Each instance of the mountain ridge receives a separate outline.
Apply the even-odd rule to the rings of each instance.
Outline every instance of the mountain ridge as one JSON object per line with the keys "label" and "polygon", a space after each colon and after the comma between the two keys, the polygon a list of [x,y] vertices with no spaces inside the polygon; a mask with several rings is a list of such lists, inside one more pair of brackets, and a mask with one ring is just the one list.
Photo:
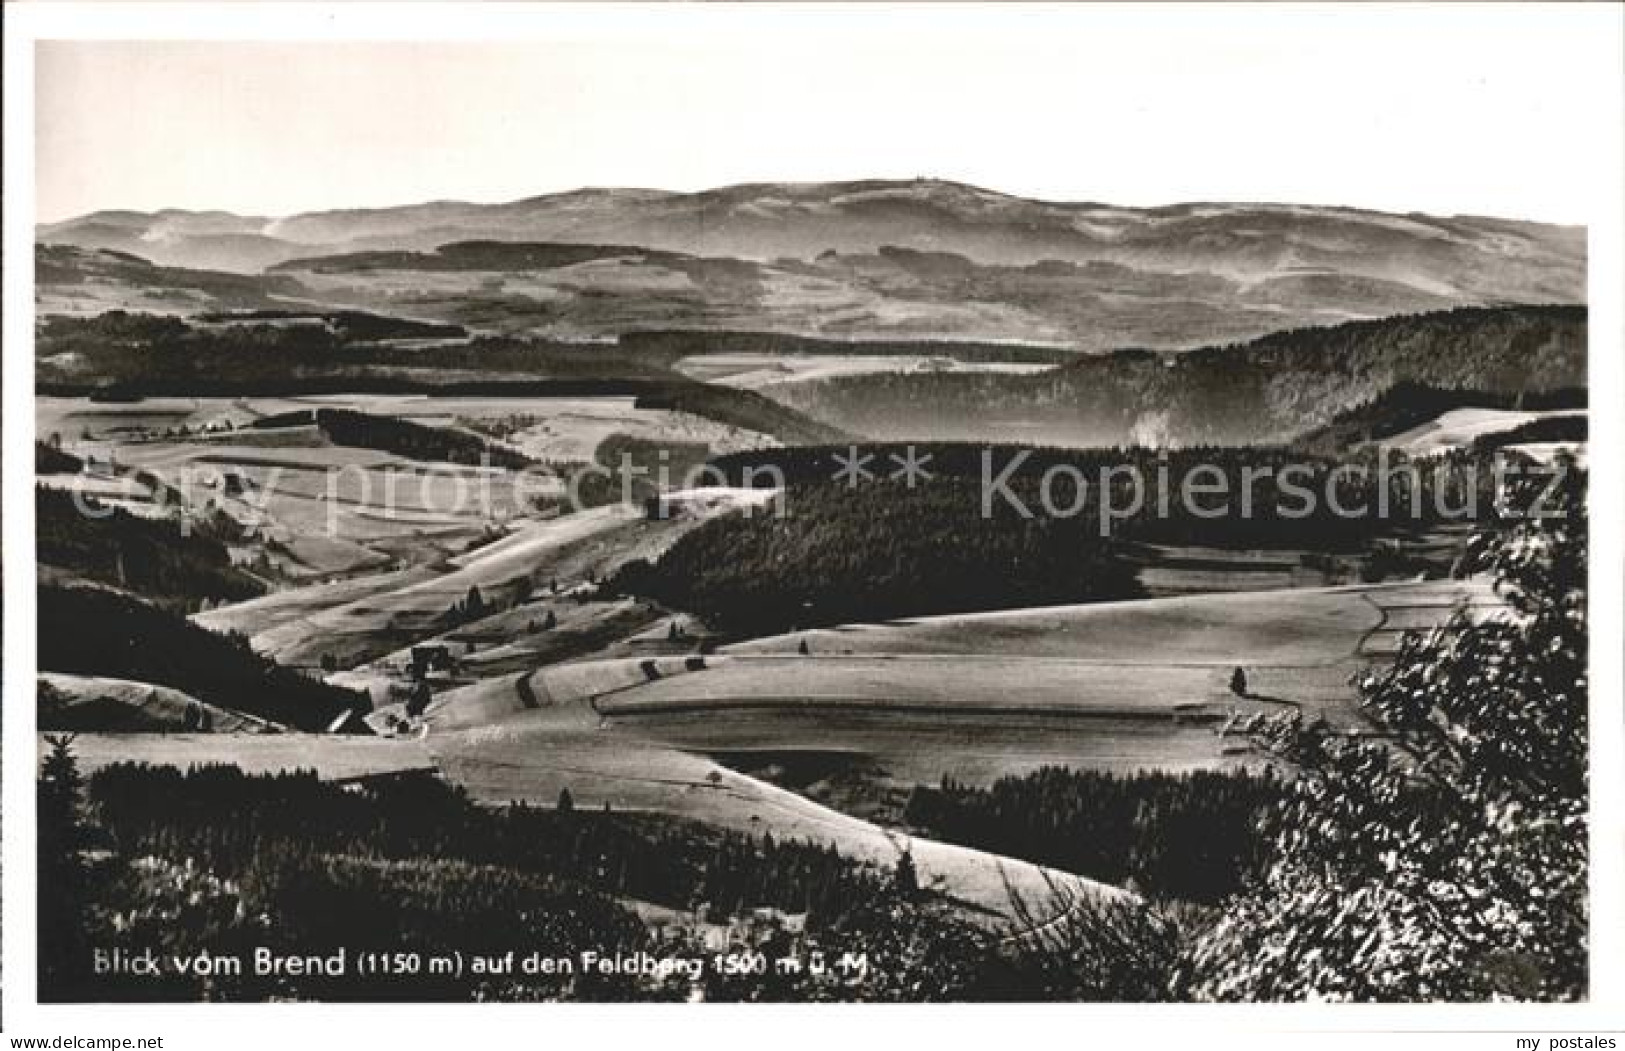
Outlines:
{"label": "mountain ridge", "polygon": [[[1525,230],[1559,231],[1578,236],[1582,227],[1496,216],[1434,215],[1417,211],[1398,213],[1360,207],[1267,201],[1190,201],[1151,206],[1126,206],[1090,201],[1062,201],[1028,197],[942,179],[904,180],[869,179],[825,182],[748,182],[695,191],[677,191],[632,187],[586,187],[495,202],[479,202],[448,199],[392,205],[309,210],[283,216],[245,215],[222,209],[103,209],[35,226],[40,242],[71,243],[58,238],[86,225],[145,225],[148,238],[161,232],[151,229],[156,220],[174,220],[188,227],[207,223],[212,233],[255,234],[283,239],[289,229],[335,220],[401,219],[418,214],[509,215],[579,203],[691,204],[706,207],[739,206],[779,198],[795,203],[853,203],[852,198],[878,194],[905,195],[926,203],[995,205],[1112,217],[1187,218],[1202,210],[1239,214],[1304,215],[1396,219],[1444,229],[1447,224],[1483,223]],[[326,244],[331,238],[285,236],[287,240],[306,246]]]}
{"label": "mountain ridge", "polygon": [[615,196],[636,196],[667,199],[693,198],[775,190],[805,191],[838,189],[845,193],[913,186],[949,186],[992,197],[1041,206],[1098,211],[1116,211],[1158,214],[1193,208],[1221,208],[1262,211],[1303,209],[1373,216],[1392,216],[1427,221],[1487,221],[1583,231],[1583,224],[1556,223],[1510,216],[1475,213],[1436,213],[1417,210],[1398,212],[1362,206],[1276,200],[1187,200],[1154,205],[1117,205],[1102,201],[1082,201],[1009,193],[958,180],[926,178],[789,181],[750,181],[691,191],[629,186],[589,186],[529,195],[509,200],[481,201],[457,198],[438,198],[426,201],[313,209],[276,216],[241,213],[225,208],[100,209],[36,224],[37,231],[113,217],[146,218],[161,216],[218,217],[265,224],[293,218],[368,214],[430,208],[494,209],[527,206],[573,198]]}
{"label": "mountain ridge", "polygon": [[[1181,203],[1149,208],[1039,201],[943,180],[862,180],[830,183],[747,183],[696,192],[591,187],[495,204],[441,201],[386,208],[315,211],[277,218],[209,211],[101,212],[36,228],[38,243],[134,254],[162,267],[296,278],[306,291],[278,294],[387,313],[398,309],[482,331],[589,340],[652,328],[757,329],[831,338],[1003,339],[1070,345],[1087,353],[1137,345],[1172,351],[1294,327],[1468,306],[1585,302],[1585,230],[1510,219],[1406,214],[1310,205]],[[495,252],[457,277],[422,260],[471,243],[531,245],[566,262],[542,274],[518,252]],[[624,253],[575,253],[569,246],[610,246]],[[82,281],[65,300],[93,301]]]}

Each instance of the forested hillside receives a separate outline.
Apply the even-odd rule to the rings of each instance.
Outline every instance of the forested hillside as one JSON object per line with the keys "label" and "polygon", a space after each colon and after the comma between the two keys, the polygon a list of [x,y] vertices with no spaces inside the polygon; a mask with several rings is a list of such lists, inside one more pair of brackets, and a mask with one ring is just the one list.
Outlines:
{"label": "forested hillside", "polygon": [[758,393],[696,382],[668,369],[666,359],[609,343],[571,343],[537,339],[485,336],[462,339],[435,326],[353,311],[291,317],[278,311],[244,312],[208,321],[110,310],[93,317],[48,317],[40,324],[36,346],[36,388],[43,394],[132,401],[151,396],[285,396],[319,394],[416,393],[525,397],[631,396],[640,408],[680,410],[789,442],[834,441],[845,433]]}
{"label": "forested hillside", "polygon": [[68,492],[42,487],[36,489],[36,538],[38,562],[85,578],[134,591],[156,603],[182,612],[194,612],[201,602],[239,601],[264,592],[262,583],[233,566],[228,550],[207,523],[194,523],[185,531],[173,519],[140,517],[123,509],[102,504],[89,497],[76,498]]}
{"label": "forested hillside", "polygon": [[1138,594],[1134,569],[1111,542],[1091,534],[1088,523],[1043,518],[1026,520],[1006,509],[984,518],[972,483],[944,483],[919,489],[888,483],[851,491],[831,485],[805,487],[791,494],[793,513],[780,519],[767,511],[735,512],[709,521],[680,538],[654,565],[640,559],[626,564],[609,586],[696,614],[717,627],[754,633],[907,615],[1125,598]]}
{"label": "forested hillside", "polygon": [[131,595],[100,586],[43,584],[38,590],[39,666],[40,670],[128,679],[173,687],[207,703],[304,730],[323,731],[345,712],[366,713],[372,706],[364,694],[324,684],[253,653],[244,637],[216,634]]}
{"label": "forested hillside", "polygon": [[1332,454],[1356,444],[1387,438],[1428,422],[1449,411],[1462,408],[1518,409],[1527,410],[1566,409],[1583,410],[1588,404],[1588,393],[1583,386],[1542,390],[1496,391],[1463,387],[1441,387],[1405,380],[1368,401],[1343,412],[1328,424],[1311,429],[1297,438],[1294,444],[1308,450]]}
{"label": "forested hillside", "polygon": [[1285,789],[1278,777],[1227,771],[1202,771],[1186,774],[1152,772],[1127,776],[1055,767],[1019,777],[1003,777],[985,789],[945,781],[939,786],[920,786],[911,793],[904,813],[910,825],[931,836],[1045,864],[1119,885],[1127,884],[1155,898],[1216,904],[1258,877],[1270,846],[1263,832],[1263,814],[1283,800]]}
{"label": "forested hillside", "polygon": [[1283,441],[1322,425],[1406,382],[1517,398],[1586,386],[1586,309],[1578,305],[1464,309],[1276,333],[1251,342],[1168,355],[1129,350],[1078,359],[1065,368],[1028,375],[961,373],[896,373],[836,378],[777,387],[773,393],[791,406],[853,432],[884,439],[1019,440],[1073,445],[1150,444],[1241,444]]}
{"label": "forested hillside", "polygon": [[[1114,969],[1082,938],[1067,958],[977,927],[913,880],[906,860],[895,869],[859,863],[827,847],[632,815],[578,811],[563,793],[556,809],[483,808],[431,776],[406,775],[342,787],[305,774],[250,776],[228,766],[179,771],[121,764],[81,779],[69,740],[58,738],[40,781],[41,993],[43,1000],[229,1001],[283,998],[341,1001],[629,1000],[896,1001],[1136,999],[1162,995],[1144,969]],[[460,952],[469,966],[461,976],[425,966],[408,973],[287,976],[95,975],[86,964],[89,945],[171,953],[251,953],[256,945],[299,956],[382,948],[426,959]],[[499,962],[509,951],[553,957],[640,952],[701,961],[700,973],[598,975],[474,971],[473,958]],[[826,956],[820,969],[724,972],[690,924],[698,920],[725,934],[732,952]],[[638,905],[666,910],[674,923],[640,916]],[[862,969],[834,966],[844,953],[865,959]],[[1168,936],[1142,923],[1129,928],[1165,942]],[[81,851],[92,840],[115,847],[93,856]]]}
{"label": "forested hillside", "polygon": [[[1429,462],[1424,471],[1380,474],[1371,453],[1332,458],[1306,455],[1286,448],[1195,448],[1164,452],[1145,448],[1088,450],[936,443],[913,446],[883,444],[753,450],[719,457],[711,465],[730,483],[742,485],[786,484],[777,506],[719,516],[684,535],[656,563],[628,562],[610,586],[696,614],[719,628],[756,634],[859,620],[1125,598],[1137,595],[1135,545],[1162,544],[1329,554],[1359,552],[1379,538],[1417,532],[1441,523],[1470,524],[1494,519],[1494,479],[1483,454],[1455,453]],[[913,454],[931,477],[887,479],[887,473]],[[876,475],[854,486],[840,473],[855,457]]]}

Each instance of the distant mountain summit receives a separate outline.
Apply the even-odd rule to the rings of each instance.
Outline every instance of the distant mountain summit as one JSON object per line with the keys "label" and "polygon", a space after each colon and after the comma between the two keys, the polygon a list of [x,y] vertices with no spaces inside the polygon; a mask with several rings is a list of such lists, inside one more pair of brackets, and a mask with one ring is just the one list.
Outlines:
{"label": "distant mountain summit", "polygon": [[[600,301],[576,334],[596,334],[668,320],[675,325],[753,327],[807,334],[1019,339],[1099,349],[1130,344],[1170,349],[1294,326],[1476,305],[1584,302],[1586,237],[1582,228],[1479,217],[1440,217],[1302,205],[1196,203],[1154,208],[1034,201],[954,182],[923,180],[745,184],[688,194],[642,189],[585,189],[493,205],[441,201],[400,207],[312,212],[276,218],[213,212],[102,212],[38,227],[38,242],[128,253],[160,265],[242,273],[318,271],[324,257],[345,256],[352,277],[359,259],[381,274],[421,270],[410,257],[461,242],[520,242],[637,248],[601,295],[612,298],[640,274],[675,302],[669,319],[605,311]],[[605,279],[603,263],[588,260],[572,286],[589,287]],[[351,302],[367,301],[366,287],[346,287]],[[492,262],[494,275],[530,272]]]}

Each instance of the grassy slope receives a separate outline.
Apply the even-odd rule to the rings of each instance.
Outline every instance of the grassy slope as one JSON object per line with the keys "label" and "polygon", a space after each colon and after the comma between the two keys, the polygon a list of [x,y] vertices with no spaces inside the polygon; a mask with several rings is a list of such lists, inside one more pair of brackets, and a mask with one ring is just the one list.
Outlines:
{"label": "grassy slope", "polygon": [[[359,769],[417,768],[428,763],[481,799],[549,804],[567,787],[580,805],[666,812],[724,827],[833,842],[855,857],[891,862],[906,845],[928,881],[995,913],[1008,906],[1005,876],[1032,893],[1043,885],[1044,872],[976,851],[901,837],[735,772],[697,752],[820,748],[819,729],[853,735],[813,705],[821,691],[860,706],[865,698],[914,701],[928,719],[940,723],[962,699],[988,710],[1023,700],[1012,685],[1033,682],[1053,705],[1100,718],[1073,719],[1073,756],[1089,757],[1077,744],[1092,737],[1138,742],[1140,765],[1201,766],[1225,762],[1224,743],[1213,713],[1240,702],[1221,693],[1233,664],[1246,665],[1260,706],[1275,706],[1274,694],[1333,707],[1347,697],[1347,673],[1382,655],[1385,637],[1442,617],[1459,598],[1488,603],[1483,587],[1458,582],[1427,583],[1010,611],[836,629],[747,643],[710,658],[700,671],[684,656],[656,658],[652,680],[641,659],[561,665],[533,674],[496,678],[438,698],[428,738],[368,744],[308,739],[300,748],[249,741],[242,762],[254,769],[314,766],[329,776],[351,776]],[[933,763],[966,756],[976,780],[1064,758],[1069,736],[1050,724],[1034,729],[999,713],[959,732],[926,736],[892,708],[852,742],[909,777],[922,750]],[[210,755],[211,743],[200,738],[166,738],[159,750],[169,763]],[[639,717],[640,705],[696,705],[695,718]],[[94,738],[86,746],[93,757],[128,754],[121,744]],[[752,712],[720,711],[732,698],[748,702]],[[816,656],[793,655],[805,636]],[[1144,647],[1149,636],[1165,640],[1153,654]],[[1097,752],[1098,766],[1114,769],[1110,756]]]}

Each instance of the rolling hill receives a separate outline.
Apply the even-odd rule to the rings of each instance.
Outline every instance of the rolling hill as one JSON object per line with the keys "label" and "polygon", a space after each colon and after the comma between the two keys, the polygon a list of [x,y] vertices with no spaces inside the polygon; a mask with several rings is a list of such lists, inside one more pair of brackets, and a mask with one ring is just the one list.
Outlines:
{"label": "rolling hill", "polygon": [[440,202],[404,207],[318,212],[275,218],[212,212],[102,212],[37,227],[38,243],[86,250],[76,261],[62,247],[42,283],[42,303],[70,303],[85,284],[74,268],[109,266],[96,252],[126,253],[165,268],[191,268],[263,276],[284,295],[454,321],[480,329],[576,338],[651,328],[749,329],[850,338],[1022,340],[1096,352],[1130,345],[1175,350],[1284,328],[1470,305],[1584,300],[1584,230],[1500,219],[1386,214],[1342,208],[1263,204],[1185,204],[1146,209],[1029,200],[942,180],[872,181],[825,184],[752,184],[691,193],[596,188],[496,204]]}
{"label": "rolling hill", "polygon": [[784,404],[850,432],[884,440],[991,440],[1063,445],[1196,445],[1282,442],[1309,432],[1405,383],[1476,391],[1514,401],[1586,385],[1587,313],[1580,305],[1460,309],[1277,332],[1243,344],[1215,345],[1174,356],[1132,350],[1082,357],[1059,369],[1032,373],[911,372],[835,378],[779,385],[772,392]]}
{"label": "rolling hill", "polygon": [[[118,680],[172,689],[210,706],[256,719],[314,731],[337,725],[341,716],[364,714],[369,705],[363,695],[314,681],[251,652],[245,639],[214,633],[158,608],[133,595],[99,585],[72,582],[39,587],[39,665],[42,671]],[[349,720],[352,731],[359,720]]]}
{"label": "rolling hill", "polygon": [[208,310],[257,309],[284,306],[304,295],[304,289],[290,277],[226,272],[210,269],[158,265],[143,257],[113,248],[93,247],[84,248],[66,244],[40,244],[35,255],[38,311],[43,315],[92,315],[115,309],[163,314],[190,314]]}

